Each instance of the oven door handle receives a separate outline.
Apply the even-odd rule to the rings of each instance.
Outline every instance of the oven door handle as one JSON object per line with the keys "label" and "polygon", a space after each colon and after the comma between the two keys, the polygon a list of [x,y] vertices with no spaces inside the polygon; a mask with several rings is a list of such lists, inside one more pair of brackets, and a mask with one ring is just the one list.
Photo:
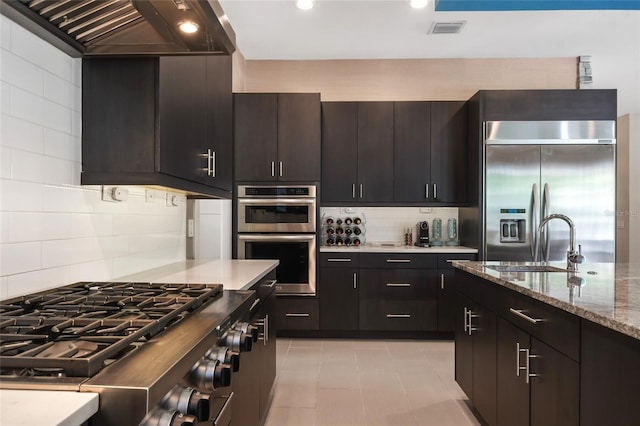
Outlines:
{"label": "oven door handle", "polygon": [[239,198],[237,202],[241,205],[280,205],[284,204],[289,205],[312,205],[316,204],[316,198],[301,198],[297,199],[293,198],[271,198],[257,199]]}
{"label": "oven door handle", "polygon": [[238,234],[238,240],[241,241],[250,241],[248,242],[257,241],[255,242],[264,241],[284,242],[299,241],[311,241],[316,238],[316,234]]}

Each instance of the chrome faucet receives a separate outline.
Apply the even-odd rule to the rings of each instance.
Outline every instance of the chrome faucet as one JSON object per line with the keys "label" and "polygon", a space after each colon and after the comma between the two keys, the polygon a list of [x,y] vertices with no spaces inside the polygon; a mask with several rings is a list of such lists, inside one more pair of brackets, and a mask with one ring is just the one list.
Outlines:
{"label": "chrome faucet", "polygon": [[550,214],[542,219],[538,227],[538,237],[536,241],[535,260],[537,260],[538,244],[545,225],[552,219],[560,219],[564,221],[568,224],[570,232],[569,239],[569,248],[567,252],[567,270],[572,271],[578,271],[578,264],[584,264],[585,258],[581,253],[581,245],[578,246],[578,251],[575,250],[575,226],[570,218],[561,214]]}

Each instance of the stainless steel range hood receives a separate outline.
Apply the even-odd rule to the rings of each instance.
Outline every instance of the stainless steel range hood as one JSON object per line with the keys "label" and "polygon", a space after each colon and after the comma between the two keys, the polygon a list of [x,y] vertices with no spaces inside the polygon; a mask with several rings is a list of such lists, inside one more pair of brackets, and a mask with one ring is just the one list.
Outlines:
{"label": "stainless steel range hood", "polygon": [[[2,0],[2,13],[72,56],[129,55],[231,54],[235,49],[235,35],[217,0]],[[191,34],[184,33],[178,28],[178,24],[185,21],[193,21],[199,30]]]}

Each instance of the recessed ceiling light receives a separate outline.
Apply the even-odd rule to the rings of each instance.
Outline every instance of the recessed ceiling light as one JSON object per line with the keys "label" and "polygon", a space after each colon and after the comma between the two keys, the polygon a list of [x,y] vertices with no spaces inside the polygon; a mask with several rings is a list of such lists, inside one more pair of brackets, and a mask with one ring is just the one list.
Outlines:
{"label": "recessed ceiling light", "polygon": [[428,2],[428,0],[411,0],[410,3],[411,7],[414,8],[423,8],[427,6]]}
{"label": "recessed ceiling light", "polygon": [[297,0],[297,2],[296,4],[299,9],[306,10],[311,9],[313,6],[313,0]]}
{"label": "recessed ceiling light", "polygon": [[191,21],[183,21],[178,24],[179,29],[183,32],[190,34],[198,31],[198,26],[195,22]]}

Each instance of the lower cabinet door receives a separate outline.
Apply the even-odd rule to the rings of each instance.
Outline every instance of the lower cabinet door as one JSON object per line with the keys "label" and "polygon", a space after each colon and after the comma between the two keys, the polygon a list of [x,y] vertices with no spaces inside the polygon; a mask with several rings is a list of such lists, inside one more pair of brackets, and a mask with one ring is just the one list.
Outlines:
{"label": "lower cabinet door", "polygon": [[[571,426],[579,424],[580,371],[579,364],[575,361],[533,337],[531,337],[531,353],[534,357],[531,361],[530,370],[535,376],[530,379],[531,405],[531,426]],[[605,388],[601,392],[608,392]]]}
{"label": "lower cabinet door", "polygon": [[324,330],[358,330],[358,270],[354,268],[323,268],[320,272],[320,284],[319,288],[320,300],[320,328]]}
{"label": "lower cabinet door", "polygon": [[455,337],[455,380],[469,398],[472,398],[473,392],[473,340],[468,331],[468,318],[467,313],[471,308],[471,300],[465,296],[458,293],[455,302],[455,327],[454,331]]}
{"label": "lower cabinet door", "polygon": [[529,426],[529,385],[526,378],[526,361],[527,351],[530,351],[530,335],[499,317],[497,335],[497,403],[496,414],[498,426]]}
{"label": "lower cabinet door", "polygon": [[474,303],[470,316],[470,322],[473,340],[473,403],[478,411],[489,425],[496,425],[496,353],[497,315],[483,306]]}

